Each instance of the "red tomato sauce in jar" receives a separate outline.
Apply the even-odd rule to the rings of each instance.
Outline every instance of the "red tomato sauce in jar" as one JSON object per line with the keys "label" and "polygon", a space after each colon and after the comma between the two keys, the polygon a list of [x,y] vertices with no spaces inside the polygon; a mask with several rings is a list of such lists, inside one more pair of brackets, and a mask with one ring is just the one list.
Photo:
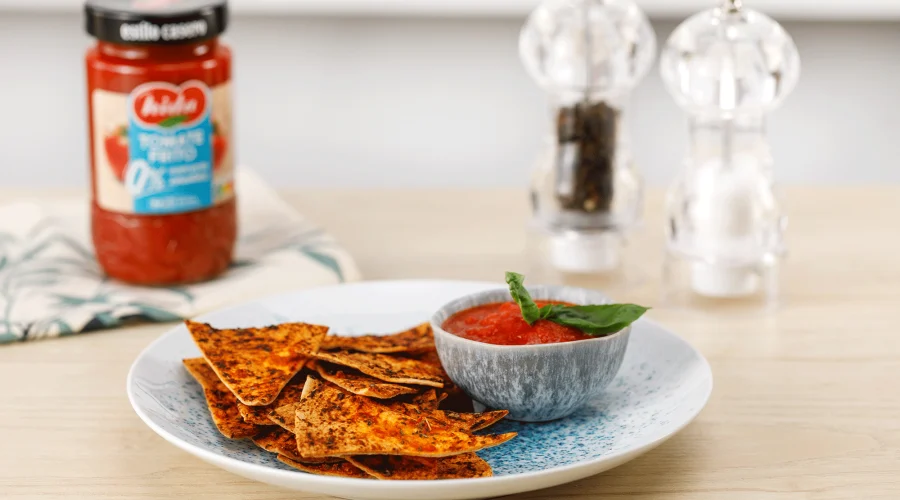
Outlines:
{"label": "red tomato sauce in jar", "polygon": [[210,279],[226,270],[230,263],[237,233],[231,107],[231,51],[217,39],[227,26],[228,13],[226,0],[88,0],[85,5],[86,29],[98,42],[86,52],[92,191],[92,237],[98,261],[107,275],[134,284],[159,285],[195,282]]}
{"label": "red tomato sauce in jar", "polygon": [[[539,320],[530,326],[523,318],[519,306],[513,302],[501,302],[477,306],[455,313],[443,323],[442,328],[448,332],[461,337],[481,342],[500,345],[520,345],[568,342],[593,338],[577,329],[545,320]],[[539,307],[553,302],[535,301]]]}

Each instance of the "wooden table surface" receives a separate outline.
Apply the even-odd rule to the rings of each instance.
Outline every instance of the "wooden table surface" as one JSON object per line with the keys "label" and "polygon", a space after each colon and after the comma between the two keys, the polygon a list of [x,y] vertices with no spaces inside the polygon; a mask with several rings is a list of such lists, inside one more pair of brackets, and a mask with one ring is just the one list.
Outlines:
{"label": "wooden table surface", "polygon": [[[656,450],[606,473],[556,488],[509,497],[519,499],[788,500],[809,499],[900,499],[900,237],[895,220],[900,211],[900,188],[787,189],[791,219],[789,233],[790,255],[784,267],[784,307],[771,314],[724,306],[707,306],[701,310],[658,306],[648,315],[683,335],[710,360],[716,382],[710,403],[692,424]],[[152,325],[0,347],[0,498],[156,499],[180,496],[197,500],[324,498],[251,482],[206,464],[173,447],[144,426],[131,409],[125,394],[126,371],[140,351],[171,325]],[[285,197],[313,219],[328,227],[355,255],[366,278],[438,278],[499,280],[506,269],[523,269],[524,224],[527,218],[526,197],[519,191],[342,191],[290,193]],[[659,193],[650,195],[645,227],[629,253],[642,279],[616,297],[657,305],[662,219]]]}

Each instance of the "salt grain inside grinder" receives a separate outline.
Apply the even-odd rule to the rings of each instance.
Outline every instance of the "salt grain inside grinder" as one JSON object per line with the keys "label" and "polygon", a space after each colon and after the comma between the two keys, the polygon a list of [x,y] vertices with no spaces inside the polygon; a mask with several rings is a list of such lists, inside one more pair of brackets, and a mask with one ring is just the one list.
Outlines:
{"label": "salt grain inside grinder", "polygon": [[672,96],[689,114],[690,143],[684,169],[669,192],[667,207],[667,240],[664,283],[668,298],[674,302],[692,296],[721,299],[759,298],[769,305],[776,303],[779,261],[784,251],[783,236],[786,220],[774,188],[769,149],[764,130],[765,114],[776,108],[791,91],[799,78],[799,57],[792,39],[778,23],[761,13],[743,8],[739,0],[725,0],[718,7],[696,14],[676,28],[663,50],[660,63],[663,80]]}
{"label": "salt grain inside grinder", "polygon": [[604,273],[619,267],[626,232],[637,224],[641,214],[642,180],[632,163],[624,138],[622,112],[631,91],[652,66],[656,46],[655,37],[647,18],[631,0],[598,1],[594,0],[544,1],[531,15],[520,34],[520,56],[528,72],[552,97],[554,118],[553,133],[534,172],[532,191],[534,225],[540,236],[541,255],[556,270],[568,273]]}

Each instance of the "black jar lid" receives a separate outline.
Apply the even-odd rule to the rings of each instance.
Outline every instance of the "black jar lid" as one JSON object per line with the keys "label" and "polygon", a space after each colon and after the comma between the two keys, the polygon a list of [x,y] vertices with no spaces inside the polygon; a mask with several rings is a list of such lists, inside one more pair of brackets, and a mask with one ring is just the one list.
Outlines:
{"label": "black jar lid", "polygon": [[134,45],[173,45],[196,42],[215,38],[225,31],[228,20],[227,0],[86,0],[85,5],[86,29],[89,34],[101,40],[114,43]]}

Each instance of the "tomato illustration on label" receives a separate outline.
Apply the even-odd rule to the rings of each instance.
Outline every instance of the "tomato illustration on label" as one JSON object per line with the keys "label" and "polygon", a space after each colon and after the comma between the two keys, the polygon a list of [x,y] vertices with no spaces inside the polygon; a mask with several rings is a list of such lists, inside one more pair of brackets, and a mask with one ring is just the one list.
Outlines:
{"label": "tomato illustration on label", "polygon": [[216,171],[220,170],[227,148],[227,141],[221,132],[221,129],[217,123],[213,120],[212,129],[213,133],[212,140],[212,146],[213,170]]}
{"label": "tomato illustration on label", "polygon": [[113,173],[120,182],[124,181],[125,174],[129,161],[129,156],[127,127],[123,125],[117,128],[114,132],[104,137],[104,147],[108,162]]}
{"label": "tomato illustration on label", "polygon": [[[104,141],[104,147],[108,162],[113,173],[120,182],[124,181],[129,161],[128,136],[128,130],[126,126],[122,125],[115,129],[115,131],[105,136]],[[222,133],[218,124],[214,121],[212,125],[213,134],[212,137],[212,145],[213,167],[214,171],[220,171],[227,149],[228,141]]]}

